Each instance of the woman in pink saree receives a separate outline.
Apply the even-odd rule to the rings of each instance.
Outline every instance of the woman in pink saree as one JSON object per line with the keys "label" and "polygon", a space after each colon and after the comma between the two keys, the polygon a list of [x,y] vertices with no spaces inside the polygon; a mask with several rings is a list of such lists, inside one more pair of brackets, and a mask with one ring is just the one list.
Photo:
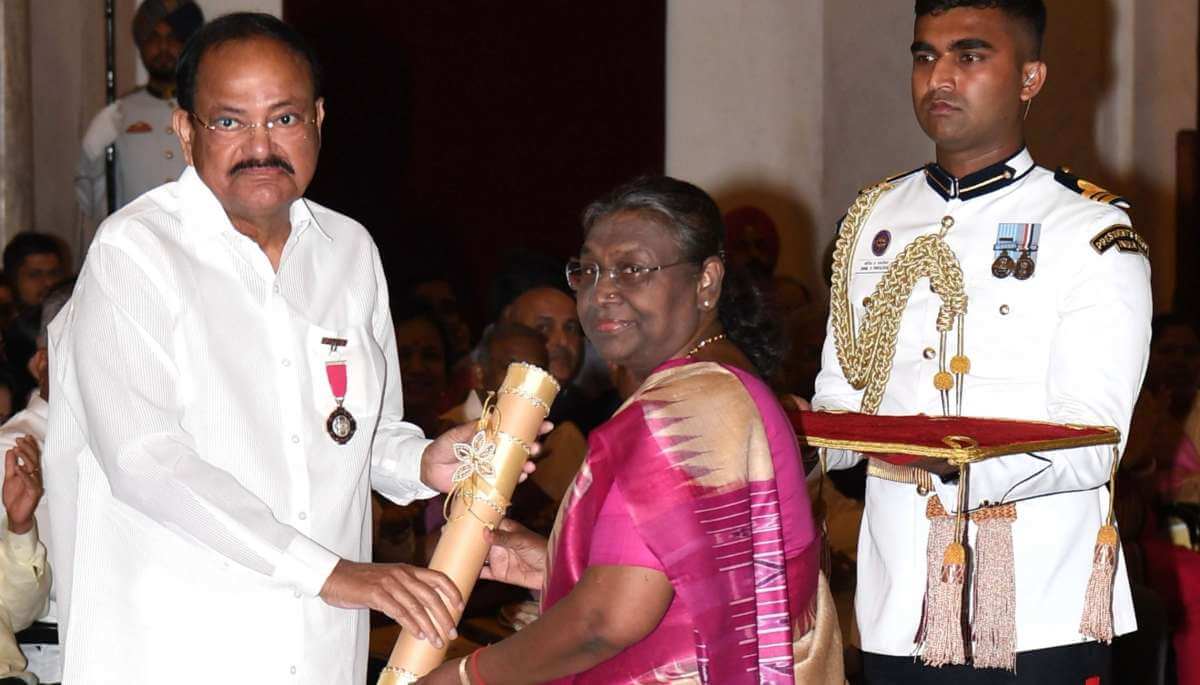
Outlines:
{"label": "woman in pink saree", "polygon": [[590,206],[584,216],[585,244],[566,270],[584,329],[602,356],[640,385],[613,417],[590,434],[588,455],[563,502],[548,542],[507,521],[492,535],[493,547],[483,576],[542,590],[540,618],[513,636],[439,669],[425,682],[506,685],[520,683],[843,683],[840,644],[827,590],[819,579],[819,538],[814,527],[797,444],[788,419],[758,374],[769,372],[779,358],[759,296],[751,287],[735,288],[723,261],[724,229],[716,204],[699,188],[671,178],[638,178]]}

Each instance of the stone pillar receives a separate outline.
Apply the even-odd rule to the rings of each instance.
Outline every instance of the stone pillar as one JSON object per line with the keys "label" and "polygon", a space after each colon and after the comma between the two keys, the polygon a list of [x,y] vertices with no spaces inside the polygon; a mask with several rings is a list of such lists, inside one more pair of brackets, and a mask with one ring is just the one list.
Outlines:
{"label": "stone pillar", "polygon": [[20,231],[32,229],[33,211],[32,99],[30,73],[30,41],[29,0],[0,0],[0,243],[6,244],[12,235]]}

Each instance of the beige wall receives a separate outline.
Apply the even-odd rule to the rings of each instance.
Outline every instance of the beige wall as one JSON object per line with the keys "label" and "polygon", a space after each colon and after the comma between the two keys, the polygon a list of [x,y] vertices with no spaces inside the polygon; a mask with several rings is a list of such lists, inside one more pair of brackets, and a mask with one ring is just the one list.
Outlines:
{"label": "beige wall", "polygon": [[[72,184],[81,139],[92,117],[104,104],[105,90],[104,80],[105,52],[103,5],[100,1],[72,0],[34,0],[31,4],[31,34],[34,134],[34,182],[35,228],[61,236],[75,247],[78,235],[79,219]],[[137,0],[116,0],[117,54],[118,64],[117,85],[119,93],[127,92],[146,79],[132,41],[130,25]],[[281,14],[282,0],[198,0],[208,17],[240,9],[255,9]]]}
{"label": "beige wall", "polygon": [[819,207],[824,158],[821,130],[823,11],[822,3],[791,0],[668,0],[666,171],[696,183],[714,195],[725,211],[747,203],[760,206],[773,216],[781,231],[782,253],[780,268],[786,272],[812,277],[817,263],[809,250],[820,230],[814,223]]}
{"label": "beige wall", "polygon": [[[668,0],[667,172],[699,183],[717,197],[725,210],[756,197],[782,228],[784,254],[779,268],[819,288],[819,256],[833,236],[834,224],[861,186],[930,161],[933,150],[914,122],[908,90],[913,4],[907,0],[832,0],[804,2],[781,0]],[[1169,303],[1174,281],[1174,141],[1177,130],[1195,125],[1197,12],[1195,0],[1049,0],[1050,24],[1045,57],[1051,67],[1048,84],[1029,115],[1028,141],[1036,158],[1047,167],[1063,166],[1135,201],[1133,220],[1154,247],[1155,297],[1160,310]]]}

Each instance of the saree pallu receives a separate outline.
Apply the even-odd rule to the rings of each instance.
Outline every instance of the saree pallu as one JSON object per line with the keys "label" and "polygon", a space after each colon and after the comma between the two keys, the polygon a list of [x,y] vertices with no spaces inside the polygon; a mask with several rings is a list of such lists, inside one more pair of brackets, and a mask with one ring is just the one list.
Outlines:
{"label": "saree pallu", "polygon": [[[591,433],[587,457],[564,500],[549,544],[550,562],[542,609],[547,610],[570,592],[587,569],[598,517],[614,484],[623,496],[633,528],[671,582],[676,596],[659,626],[644,639],[589,671],[555,682],[572,684],[680,682],[733,684],[744,683],[843,682],[836,620],[828,601],[819,603],[818,576],[820,541],[813,524],[797,443],[785,414],[764,384],[750,374],[717,364],[673,359],[657,369],[610,420]],[[812,630],[820,613],[826,630]]]}

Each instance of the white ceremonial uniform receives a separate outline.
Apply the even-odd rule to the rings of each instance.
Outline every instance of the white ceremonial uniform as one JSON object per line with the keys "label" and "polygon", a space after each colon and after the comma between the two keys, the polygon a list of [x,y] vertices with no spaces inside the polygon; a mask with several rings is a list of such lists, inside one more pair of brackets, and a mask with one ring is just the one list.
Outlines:
{"label": "white ceremonial uniform", "polygon": [[[52,388],[46,470],[54,531],[65,683],[204,684],[223,682],[358,685],[365,680],[369,612],[332,608],[317,596],[338,559],[370,560],[369,492],[373,488],[401,504],[436,494],[419,483],[420,456],[428,444],[417,427],[402,421],[400,378],[386,285],[377,250],[361,224],[301,198],[290,207],[291,230],[276,273],[260,246],[234,228],[216,197],[190,167],[179,180],[144,195],[105,221],[91,247],[71,300],[49,326]],[[325,429],[335,403],[325,363],[345,359],[348,378],[344,406],[357,421],[357,431],[345,446],[336,444]],[[330,338],[346,341],[331,353]]]}
{"label": "white ceremonial uniform", "polygon": [[108,215],[106,181],[106,164],[102,145],[114,144],[116,149],[116,195],[119,209],[150,189],[179,178],[186,165],[178,140],[173,130],[172,115],[177,106],[174,98],[166,100],[156,97],[143,87],[138,89],[109,105],[93,118],[90,129],[109,128],[107,134],[89,134],[88,138],[96,141],[92,146],[85,145],[77,167],[75,181],[76,196],[82,213],[96,224]]}
{"label": "white ceremonial uniform", "polygon": [[[944,239],[961,264],[967,297],[964,350],[972,364],[963,386],[962,415],[1115,426],[1126,433],[1147,362],[1152,309],[1149,262],[1127,239],[1102,251],[1091,242],[1114,226],[1130,226],[1128,216],[1117,207],[1083,197],[1056,180],[1054,173],[1036,165],[1024,148],[1010,159],[959,180],[932,165],[892,181],[866,222],[852,256],[848,291],[857,321],[863,320],[863,305],[895,256],[918,236],[941,231],[944,216],[953,221]],[[1108,511],[1111,446],[1001,457],[973,464],[969,476],[969,507],[1019,501],[1012,529],[1015,562],[1017,646],[1018,652],[1082,642],[1079,628],[1097,533]],[[865,652],[894,656],[914,655],[926,584],[927,500],[912,485],[869,477],[858,551],[857,619]],[[933,384],[939,338],[935,323],[941,301],[924,279],[916,284],[901,321],[893,368],[879,412],[886,415],[943,414],[940,394]],[[991,273],[1002,225],[1040,226],[1035,272],[1028,279],[998,278]],[[848,385],[838,361],[831,328],[826,341],[813,404],[816,409],[859,410],[862,394]],[[1118,564],[1113,607],[1115,632],[1122,635],[1136,628],[1124,560]],[[933,479],[938,496],[949,511],[957,505],[957,486]],[[856,452],[829,451],[830,468],[848,468],[863,457]]]}

